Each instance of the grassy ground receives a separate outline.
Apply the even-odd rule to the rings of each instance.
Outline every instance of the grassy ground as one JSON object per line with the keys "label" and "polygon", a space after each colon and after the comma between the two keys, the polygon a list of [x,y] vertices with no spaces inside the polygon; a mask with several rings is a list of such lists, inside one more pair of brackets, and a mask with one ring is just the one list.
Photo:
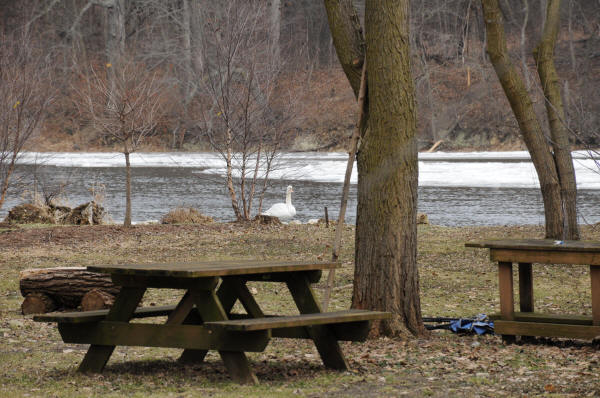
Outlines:
{"label": "grassy ground", "polygon": [[[316,260],[329,258],[334,229],[308,225],[271,227],[230,224],[213,224],[204,226],[140,226],[125,228],[116,226],[0,228],[0,396],[62,397],[103,395],[110,396],[298,396],[529,396],[547,395],[564,396],[600,396],[600,353],[589,343],[546,339],[529,344],[504,346],[498,336],[457,336],[444,331],[433,332],[429,338],[404,341],[386,338],[360,343],[342,344],[352,370],[342,373],[324,370],[314,347],[309,342],[275,339],[264,353],[248,354],[261,383],[257,386],[239,386],[230,381],[217,355],[211,353],[203,365],[186,366],[176,363],[180,350],[141,348],[117,348],[103,375],[85,376],[75,372],[87,347],[62,343],[55,325],[37,323],[20,314],[21,297],[18,288],[19,270],[33,267],[76,266],[103,263],[141,262],[177,260],[248,258]],[[455,228],[419,226],[419,265],[423,316],[464,316],[497,312],[498,302],[496,266],[488,260],[487,251],[464,248],[464,241],[491,238],[543,237],[540,227],[499,227]],[[539,311],[590,314],[589,276],[585,266],[536,266],[534,270],[536,307]],[[345,309],[350,305],[354,229],[346,226],[343,237],[342,270],[337,274],[332,309]],[[294,307],[283,285],[254,284],[260,303],[267,312],[280,312]],[[179,298],[180,292],[148,291],[144,303],[166,304]],[[586,239],[600,239],[600,231],[588,228],[583,231]],[[320,293],[323,281],[315,286]]]}

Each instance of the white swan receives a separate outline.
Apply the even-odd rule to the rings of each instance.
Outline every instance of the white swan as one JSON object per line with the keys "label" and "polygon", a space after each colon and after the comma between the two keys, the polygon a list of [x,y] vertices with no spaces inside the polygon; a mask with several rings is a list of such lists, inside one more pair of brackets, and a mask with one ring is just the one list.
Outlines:
{"label": "white swan", "polygon": [[262,213],[264,215],[273,216],[283,220],[292,219],[296,214],[296,210],[291,201],[291,196],[293,189],[291,185],[286,188],[286,203],[277,203],[272,206],[266,211]]}

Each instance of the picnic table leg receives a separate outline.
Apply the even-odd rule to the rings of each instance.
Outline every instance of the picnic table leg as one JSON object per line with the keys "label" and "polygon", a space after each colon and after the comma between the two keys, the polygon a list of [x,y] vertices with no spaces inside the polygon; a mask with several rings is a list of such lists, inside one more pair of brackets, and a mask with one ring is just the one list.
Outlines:
{"label": "picnic table leg", "polygon": [[265,316],[262,310],[247,287],[246,282],[242,278],[232,277],[230,280],[231,287],[234,294],[243,306],[246,311],[251,317],[256,318],[261,318]]}
{"label": "picnic table leg", "polygon": [[[132,315],[140,302],[145,292],[146,288],[132,287],[122,287],[105,319],[107,321],[122,321],[126,322],[130,320]],[[88,373],[100,373],[103,369],[115,349],[115,345],[91,345],[78,369],[79,372]]]}
{"label": "picnic table leg", "polygon": [[[233,293],[231,282],[226,278],[221,284],[217,292],[217,296],[226,314],[229,314],[235,303],[237,298]],[[208,352],[207,350],[185,349],[180,356],[178,360],[179,362],[189,364],[198,364],[203,362]],[[197,313],[198,312],[191,312],[183,323],[186,324],[198,324],[202,322]]]}
{"label": "picnic table leg", "polygon": [[520,310],[520,312],[534,312],[534,304],[532,272],[532,263],[518,263],[519,281]]}
{"label": "picnic table leg", "polygon": [[[245,353],[241,351],[235,351],[219,350],[219,353],[229,373],[233,380],[241,384],[257,384],[258,380],[251,368]],[[227,313],[220,302],[214,290],[194,290],[190,289],[190,292],[194,297],[197,308],[203,321],[213,321],[228,320]]]}
{"label": "picnic table leg", "polygon": [[[348,370],[348,365],[336,337],[328,326],[320,325],[316,325],[306,328],[316,347],[325,366],[329,368],[340,370]],[[286,283],[301,314],[314,313],[318,313],[322,312],[314,293],[307,278],[303,275],[291,275],[289,280]]]}
{"label": "picnic table leg", "polygon": [[[166,324],[198,324],[202,322],[199,316],[193,309],[194,302],[194,297],[187,291],[177,307],[169,316]],[[204,359],[207,353],[207,350],[185,349],[177,361],[184,363],[201,363]]]}
{"label": "picnic table leg", "polygon": [[591,288],[592,310],[592,317],[594,326],[600,326],[600,266],[595,266],[591,265],[590,268]]}
{"label": "picnic table leg", "polygon": [[182,324],[189,316],[193,308],[194,304],[194,299],[190,293],[186,292],[176,307],[169,315],[166,324]]}
{"label": "picnic table leg", "polygon": [[[499,262],[499,284],[500,306],[502,320],[513,321],[514,319],[514,296],[513,285],[512,262]],[[516,340],[514,335],[502,335],[502,338],[505,343],[512,343]]]}

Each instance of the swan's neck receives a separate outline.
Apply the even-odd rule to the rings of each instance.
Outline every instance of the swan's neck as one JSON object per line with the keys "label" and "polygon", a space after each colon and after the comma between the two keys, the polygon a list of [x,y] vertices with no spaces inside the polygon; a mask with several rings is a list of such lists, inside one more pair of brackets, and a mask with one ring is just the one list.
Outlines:
{"label": "swan's neck", "polygon": [[287,192],[286,195],[286,205],[290,205],[292,204],[291,199],[291,192]]}

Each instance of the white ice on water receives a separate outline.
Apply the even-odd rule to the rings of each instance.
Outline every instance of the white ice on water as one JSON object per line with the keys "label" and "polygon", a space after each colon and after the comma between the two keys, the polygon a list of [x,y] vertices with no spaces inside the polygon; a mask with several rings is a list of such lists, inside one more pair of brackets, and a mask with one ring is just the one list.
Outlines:
{"label": "white ice on water", "polygon": [[[539,186],[536,173],[527,152],[523,151],[511,152],[419,153],[419,185],[433,187],[467,187],[534,188]],[[347,160],[347,153],[322,153],[306,152],[304,153],[284,153],[279,157],[275,168],[270,172],[270,178],[277,179],[340,183],[343,182]],[[131,158],[132,167],[181,167],[199,169],[195,172],[222,176],[225,175],[225,163],[219,155],[214,153],[132,153]],[[120,153],[37,153],[29,152],[22,154],[19,163],[67,167],[124,167],[124,156]],[[577,181],[579,189],[600,189],[600,169],[598,163],[584,151],[573,152]],[[355,166],[351,182],[356,183],[357,175]]]}

